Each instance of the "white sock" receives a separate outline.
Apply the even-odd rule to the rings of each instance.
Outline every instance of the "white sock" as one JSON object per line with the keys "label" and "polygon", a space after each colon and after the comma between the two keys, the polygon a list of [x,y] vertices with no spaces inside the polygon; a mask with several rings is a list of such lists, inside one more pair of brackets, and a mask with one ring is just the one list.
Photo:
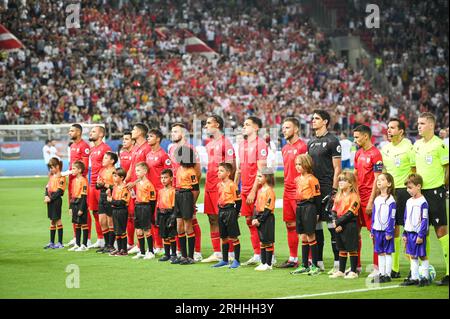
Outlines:
{"label": "white sock", "polygon": [[411,259],[411,279],[414,280],[418,280],[419,278],[419,260],[417,259]]}
{"label": "white sock", "polygon": [[323,261],[317,261],[317,266],[320,268],[324,268],[324,264]]}
{"label": "white sock", "polygon": [[334,267],[339,268],[339,259],[338,261],[334,261]]}
{"label": "white sock", "polygon": [[429,278],[429,261],[428,259],[426,260],[422,260],[422,265],[423,277],[427,279]]}
{"label": "white sock", "polygon": [[379,255],[378,258],[378,264],[380,275],[384,276],[386,271],[386,259],[384,255],[383,256]]}
{"label": "white sock", "polygon": [[260,260],[261,257],[260,254],[254,254],[254,259],[259,260]]}
{"label": "white sock", "polygon": [[214,252],[214,255],[218,258],[222,258],[222,253],[220,252]]}
{"label": "white sock", "polygon": [[298,262],[298,257],[294,257],[290,256],[288,261],[291,262]]}
{"label": "white sock", "polygon": [[390,277],[392,270],[392,256],[391,254],[387,254],[385,255],[386,263],[386,275]]}

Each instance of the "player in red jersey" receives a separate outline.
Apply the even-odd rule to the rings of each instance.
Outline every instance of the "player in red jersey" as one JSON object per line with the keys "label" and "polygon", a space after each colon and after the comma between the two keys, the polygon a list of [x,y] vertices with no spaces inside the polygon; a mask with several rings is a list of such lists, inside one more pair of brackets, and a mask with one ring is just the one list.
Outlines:
{"label": "player in red jersey", "polygon": [[[197,174],[198,181],[200,181],[201,175],[201,166],[199,157],[193,146],[189,144],[186,138],[186,133],[187,131],[183,123],[174,123],[171,128],[171,139],[173,143],[168,150],[168,154],[171,161],[174,176],[176,176],[177,171],[181,165],[177,162],[175,155],[175,150],[180,146],[186,145],[187,146],[194,150],[195,158],[195,164],[194,168]],[[194,259],[197,263],[202,260],[201,249],[201,231],[200,227],[196,218],[196,209],[194,215],[192,219],[192,224],[195,235],[195,246]],[[194,205],[199,197],[199,192],[195,193],[194,200]],[[178,187],[176,178],[174,178],[174,186]]]}
{"label": "player in red jersey", "polygon": [[[70,128],[68,134],[71,140],[69,155],[69,171],[72,171],[73,162],[74,163],[77,161],[82,161],[86,167],[88,167],[89,161],[90,146],[87,142],[82,139],[82,129],[81,125],[77,124],[73,124]],[[71,173],[69,177],[68,198],[70,203],[71,197],[72,188],[72,183],[75,178]],[[73,230],[74,236],[72,240],[66,246],[74,246],[76,242],[75,239],[75,227],[73,224]],[[88,171],[86,168],[83,172],[83,176],[87,178]],[[91,219],[88,213],[88,224],[91,225]]]}
{"label": "player in red jersey", "polygon": [[[141,162],[145,162],[147,154],[150,152],[151,148],[147,142],[146,137],[148,133],[148,127],[142,123],[138,123],[133,126],[131,133],[131,138],[135,140],[135,144],[132,150],[132,154],[130,167],[127,173],[125,181],[127,183],[127,187],[130,191],[132,195],[129,203],[128,210],[128,217],[134,219],[135,197],[135,187],[137,178],[135,172],[135,168],[137,163]],[[128,252],[130,254],[137,253],[141,250],[136,246],[131,248]],[[132,234],[128,233],[128,238],[133,237],[132,241],[134,244],[134,226],[132,230],[127,228],[127,233],[129,230]],[[130,238],[129,240],[128,244],[130,244]]]}
{"label": "player in red jersey", "polygon": [[[112,150],[106,143],[102,142],[105,135],[105,128],[101,126],[96,126],[91,129],[88,140],[94,144],[90,150],[90,157],[89,157],[91,168],[91,172],[88,193],[88,208],[94,216],[97,236],[97,242],[87,247],[89,248],[103,248],[105,244],[102,229],[99,218],[98,211],[98,206],[100,195],[100,190],[96,188],[96,185],[99,173],[103,166],[102,164],[105,153]],[[88,224],[89,228],[88,233],[90,240],[91,234],[91,224],[89,221]]]}
{"label": "player in red jersey", "polygon": [[124,169],[126,173],[128,171],[131,164],[131,157],[132,151],[134,144],[133,140],[131,136],[131,131],[125,131],[123,134],[122,141],[122,145],[119,151],[119,161],[120,167]]}
{"label": "player in red jersey", "polygon": [[284,120],[282,127],[282,132],[287,142],[282,149],[282,153],[284,166],[284,182],[283,205],[283,220],[286,224],[288,240],[288,245],[290,253],[289,259],[278,267],[283,268],[292,268],[298,266],[298,248],[299,242],[298,235],[296,231],[296,209],[297,205],[296,198],[296,179],[300,174],[295,168],[295,158],[299,155],[307,152],[307,145],[299,138],[300,123],[295,117],[289,117]]}
{"label": "player in red jersey", "polygon": [[[207,118],[205,127],[207,134],[211,139],[206,146],[208,157],[208,166],[205,185],[204,206],[204,212],[208,215],[210,226],[210,233],[213,250],[213,254],[201,262],[205,263],[214,262],[219,262],[222,258],[219,228],[219,210],[218,205],[219,197],[218,186],[221,182],[218,176],[218,168],[220,163],[229,163],[233,166],[230,177],[233,181],[236,168],[235,153],[231,142],[224,136],[223,131],[224,121],[219,115],[212,115]],[[234,246],[230,245],[231,249]]]}
{"label": "player in red jersey", "polygon": [[[150,152],[146,155],[146,163],[148,167],[148,173],[147,177],[155,188],[156,192],[156,199],[158,195],[158,191],[164,187],[161,181],[161,172],[165,169],[172,169],[171,161],[168,155],[160,145],[163,135],[159,129],[150,129],[147,140],[151,148]],[[159,233],[159,227],[152,221],[151,230],[154,242],[154,255],[162,255],[164,252],[162,239]],[[153,221],[156,221],[156,208],[153,214]]]}
{"label": "player in red jersey", "polygon": [[261,262],[260,251],[260,241],[257,227],[252,224],[252,218],[254,210],[256,195],[258,188],[256,177],[258,171],[267,166],[267,160],[268,150],[266,142],[258,136],[258,131],[262,126],[262,122],[259,118],[251,116],[244,121],[243,128],[243,134],[244,140],[239,145],[239,160],[237,172],[235,178],[235,182],[237,185],[240,177],[241,181],[241,196],[242,200],[241,215],[246,217],[246,221],[250,231],[252,245],[255,255],[242,265],[253,265]]}
{"label": "player in red jersey", "polygon": [[[354,164],[355,168],[354,174],[357,180],[359,193],[361,202],[360,208],[360,212],[358,215],[359,236],[358,253],[358,268],[361,268],[360,255],[362,242],[360,232],[362,227],[366,227],[369,232],[371,230],[372,222],[371,217],[373,204],[376,192],[376,182],[378,175],[382,174],[383,165],[381,152],[372,144],[371,139],[372,135],[371,130],[368,126],[361,125],[354,129],[354,137],[355,143],[361,148],[356,152]],[[373,264],[377,266],[378,264],[378,256],[374,251],[373,258]],[[376,269],[368,276],[371,277],[378,275],[378,270]]]}

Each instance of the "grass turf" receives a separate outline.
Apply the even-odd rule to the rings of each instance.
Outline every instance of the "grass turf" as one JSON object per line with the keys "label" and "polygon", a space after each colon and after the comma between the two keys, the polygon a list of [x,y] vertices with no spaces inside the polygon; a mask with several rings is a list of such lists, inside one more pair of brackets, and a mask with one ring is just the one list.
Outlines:
{"label": "grass turf", "polygon": [[[0,277],[0,298],[196,298],[215,299],[238,298],[272,298],[311,295],[368,288],[365,275],[355,280],[331,279],[325,274],[313,277],[301,275],[293,276],[289,274],[289,270],[281,269],[261,273],[254,271],[253,267],[241,267],[236,270],[210,268],[211,264],[200,263],[188,266],[173,265],[155,261],[133,260],[129,257],[118,258],[95,254],[94,250],[82,253],[70,252],[66,249],[45,251],[42,247],[49,241],[49,221],[46,215],[46,208],[43,202],[43,192],[46,182],[45,178],[25,178],[23,179],[0,179]],[[344,294],[328,294],[311,298],[333,298],[412,299],[416,298],[447,299],[449,292],[448,287],[438,287],[433,285],[425,288],[414,287],[364,291]],[[276,257],[280,263],[288,258],[288,251],[285,226],[282,221],[282,209],[276,209]],[[430,263],[435,266],[438,280],[445,272],[441,248],[432,229]],[[202,253],[205,258],[212,252],[209,233],[208,217],[199,213],[198,218],[202,231]],[[241,261],[247,260],[252,254],[249,232],[244,219],[240,217],[242,251]],[[80,288],[72,289],[66,287],[66,281],[69,275],[65,269],[70,265],[78,265],[80,272]],[[366,230],[363,229],[363,251],[362,260],[363,266],[370,263],[372,256],[372,246]],[[67,212],[67,201],[65,196],[63,209],[64,243],[72,238],[71,220]],[[325,229],[325,242],[324,257],[327,270],[332,266],[332,255],[328,233]],[[401,260],[401,275],[407,275],[409,268],[409,262],[402,255]],[[282,198],[282,178],[278,178],[276,190],[277,198]],[[403,280],[398,279],[387,285],[396,285]],[[96,239],[95,230],[93,226],[93,239]],[[202,192],[199,202],[204,201]]]}

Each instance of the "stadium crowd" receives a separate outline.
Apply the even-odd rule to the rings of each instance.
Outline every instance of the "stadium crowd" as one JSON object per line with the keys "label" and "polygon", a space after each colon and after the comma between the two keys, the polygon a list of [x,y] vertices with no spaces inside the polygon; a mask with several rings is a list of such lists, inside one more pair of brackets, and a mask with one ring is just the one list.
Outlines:
{"label": "stadium crowd", "polygon": [[[267,126],[279,126],[284,118],[293,115],[300,119],[304,136],[309,134],[311,111],[319,107],[330,111],[334,130],[339,131],[364,123],[371,123],[376,138],[381,139],[385,119],[397,115],[407,122],[409,129],[414,130],[418,112],[429,110],[437,114],[439,128],[448,127],[448,90],[447,65],[448,47],[442,51],[447,37],[436,30],[432,42],[428,43],[428,21],[416,24],[419,40],[411,46],[410,32],[404,32],[399,45],[393,46],[391,27],[380,29],[374,39],[376,51],[382,53],[386,72],[392,81],[400,80],[404,94],[401,100],[390,99],[374,91],[362,71],[355,70],[331,50],[327,37],[311,23],[302,6],[291,1],[255,0],[230,4],[225,1],[191,1],[189,5],[179,1],[159,2],[136,7],[128,3],[119,10],[97,1],[83,1],[80,29],[65,27],[66,14],[61,1],[11,1],[1,9],[0,19],[24,44],[26,50],[2,56],[0,64],[0,124],[104,122],[119,134],[130,127],[130,123],[142,121],[161,128],[166,135],[171,123],[182,121],[191,129],[193,118],[204,119],[206,114],[217,113],[227,119],[226,126],[235,128],[247,115],[259,116]],[[174,27],[186,22],[187,28],[222,55],[216,60],[209,60],[202,56],[185,54],[184,34]],[[425,19],[435,18],[434,11],[418,4],[422,11],[409,11],[414,22],[425,13]],[[395,25],[399,10],[386,10],[386,19]],[[154,29],[158,26],[169,26],[163,39]],[[417,46],[420,57],[410,53]]]}

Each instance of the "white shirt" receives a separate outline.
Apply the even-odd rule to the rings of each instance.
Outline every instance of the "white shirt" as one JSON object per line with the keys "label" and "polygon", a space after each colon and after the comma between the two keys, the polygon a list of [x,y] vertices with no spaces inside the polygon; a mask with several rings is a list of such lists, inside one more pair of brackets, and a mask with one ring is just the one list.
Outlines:
{"label": "white shirt", "polygon": [[352,143],[350,140],[346,139],[342,140],[340,140],[341,150],[341,159],[342,161],[349,160],[351,157],[351,153]]}
{"label": "white shirt", "polygon": [[420,196],[422,197],[416,199],[414,198],[409,198],[406,204],[405,217],[405,221],[404,230],[410,232],[414,232],[419,233],[421,228],[422,220],[427,219],[428,224],[428,204],[424,196]]}
{"label": "white shirt", "polygon": [[48,164],[49,160],[54,157],[61,159],[55,154],[57,154],[57,150],[56,147],[52,146],[44,145],[43,150],[43,155],[45,163]]}
{"label": "white shirt", "polygon": [[373,229],[379,231],[384,231],[388,228],[389,224],[392,220],[391,219],[395,220],[396,210],[396,204],[395,200],[391,194],[387,199],[381,196],[377,196],[374,201],[373,223],[372,226]]}

